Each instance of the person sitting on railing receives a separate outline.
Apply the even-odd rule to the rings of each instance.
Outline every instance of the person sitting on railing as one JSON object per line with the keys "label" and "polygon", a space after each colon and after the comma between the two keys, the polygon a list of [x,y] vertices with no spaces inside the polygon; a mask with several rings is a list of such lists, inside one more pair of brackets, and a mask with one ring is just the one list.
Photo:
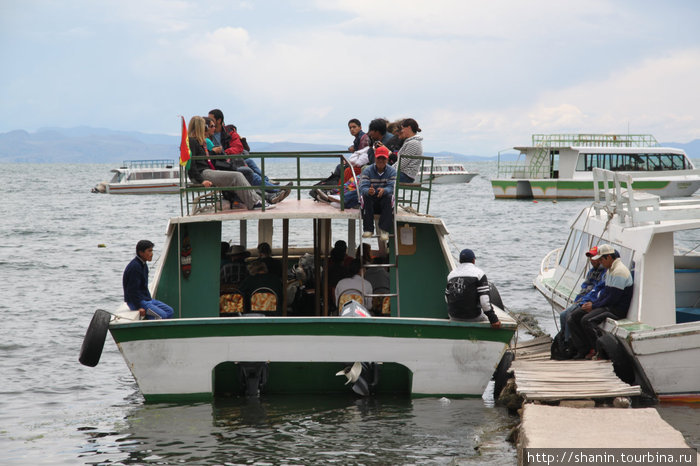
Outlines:
{"label": "person sitting on railing", "polygon": [[375,212],[379,214],[379,236],[382,241],[388,241],[389,235],[393,229],[393,199],[394,185],[396,178],[396,170],[387,164],[389,152],[387,148],[382,146],[375,151],[375,162],[364,169],[359,180],[359,191],[363,201],[363,238],[370,238],[374,231],[374,216]]}
{"label": "person sitting on railing", "polygon": [[403,140],[403,144],[398,152],[398,162],[400,167],[399,182],[404,183],[414,183],[421,165],[421,159],[404,158],[402,161],[403,156],[423,156],[422,137],[416,134],[421,131],[415,119],[408,118],[401,121],[401,135]]}
{"label": "person sitting on railing", "polygon": [[[193,158],[188,173],[190,180],[206,187],[214,186],[219,187],[239,186],[250,187],[250,185],[243,174],[235,171],[225,171],[217,170],[211,160],[205,158],[208,154],[206,148],[205,133],[204,129],[205,123],[205,119],[199,116],[195,116],[190,119],[188,130],[189,144],[191,154]],[[236,194],[249,210],[262,207],[261,199],[255,191],[251,189],[236,190]]]}

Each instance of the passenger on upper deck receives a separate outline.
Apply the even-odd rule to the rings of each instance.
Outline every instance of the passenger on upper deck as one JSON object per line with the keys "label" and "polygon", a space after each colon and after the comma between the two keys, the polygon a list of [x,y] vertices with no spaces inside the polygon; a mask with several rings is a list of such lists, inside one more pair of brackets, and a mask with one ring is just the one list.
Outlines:
{"label": "passenger on upper deck", "polygon": [[387,131],[387,120],[380,118],[378,118],[371,121],[369,126],[368,133],[370,140],[370,147],[368,153],[368,159],[370,164],[374,163],[375,159],[375,151],[378,146],[386,146],[387,148],[396,144],[392,140],[396,137]]}
{"label": "passenger on upper deck", "polygon": [[591,359],[595,354],[595,344],[598,336],[595,328],[608,317],[616,320],[626,317],[631,302],[633,289],[633,280],[630,271],[622,262],[611,245],[604,244],[598,247],[598,254],[591,258],[599,261],[606,270],[604,287],[594,301],[585,303],[578,309],[574,310],[570,315],[567,321],[567,325],[570,329],[572,342],[577,351],[575,359]]}
{"label": "passenger on upper deck", "polygon": [[[206,187],[217,186],[217,187],[238,186],[250,186],[244,175],[236,171],[229,171],[217,170],[214,164],[211,160],[203,159],[192,160],[188,173],[189,177],[193,182],[201,184]],[[190,151],[193,157],[202,157],[207,155],[205,136],[205,119],[199,116],[195,116],[190,119],[188,130]],[[242,201],[249,210],[262,207],[261,199],[255,191],[250,189],[236,191],[236,194]],[[270,202],[274,204],[273,199]]]}
{"label": "passenger on upper deck", "polygon": [[379,146],[376,151],[376,158],[375,163],[368,166],[364,169],[360,178],[359,192],[363,200],[363,238],[370,238],[374,231],[374,216],[375,212],[379,214],[379,234],[382,241],[388,241],[389,235],[393,230],[393,199],[394,185],[396,178],[396,170],[388,164],[388,148]]}
{"label": "passenger on upper deck", "polygon": [[369,146],[369,137],[362,129],[361,123],[359,119],[355,118],[349,120],[348,125],[350,133],[354,138],[353,144],[348,149],[349,152],[355,152]]}
{"label": "passenger on upper deck", "polygon": [[147,319],[167,319],[172,317],[174,312],[173,308],[166,304],[158,300],[152,298],[148,286],[148,277],[149,273],[148,269],[147,262],[152,260],[154,244],[148,240],[140,240],[136,246],[136,257],[128,264],[123,273],[123,286],[124,300],[130,310],[138,310],[141,316]]}
{"label": "passenger on upper deck", "polygon": [[401,135],[403,139],[403,143],[397,154],[400,168],[399,181],[403,183],[413,183],[415,180],[421,165],[421,160],[417,159],[401,158],[404,156],[423,156],[422,137],[416,134],[422,131],[415,120],[411,118],[407,118],[401,122]]}
{"label": "passenger on upper deck", "polygon": [[490,288],[485,273],[475,265],[475,253],[470,249],[463,249],[460,254],[460,265],[449,273],[447,279],[447,286],[445,290],[445,299],[448,305],[448,314],[451,319],[480,322],[484,320],[484,314],[493,328],[500,328],[501,324],[490,302],[489,292]]}

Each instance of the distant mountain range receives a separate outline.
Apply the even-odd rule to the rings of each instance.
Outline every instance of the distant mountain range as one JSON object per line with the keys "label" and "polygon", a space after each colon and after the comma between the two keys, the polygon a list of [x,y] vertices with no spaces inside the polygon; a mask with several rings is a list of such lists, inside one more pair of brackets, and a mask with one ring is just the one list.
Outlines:
{"label": "distant mountain range", "polygon": [[[73,128],[60,128],[54,127],[42,128],[33,133],[22,130],[0,133],[0,162],[7,163],[117,163],[124,160],[143,159],[174,159],[178,158],[180,137],[171,135],[149,134],[137,132],[131,132],[81,126]],[[347,147],[342,145],[283,142],[272,143],[248,141],[253,152],[266,152],[343,150]],[[426,156],[447,157],[463,161],[483,161],[496,160],[497,156],[468,155],[450,152],[442,152],[434,153],[426,152]],[[683,148],[690,158],[700,158],[700,138],[687,143],[660,143],[665,146]],[[517,159],[517,153],[504,154],[502,159],[511,160]]]}

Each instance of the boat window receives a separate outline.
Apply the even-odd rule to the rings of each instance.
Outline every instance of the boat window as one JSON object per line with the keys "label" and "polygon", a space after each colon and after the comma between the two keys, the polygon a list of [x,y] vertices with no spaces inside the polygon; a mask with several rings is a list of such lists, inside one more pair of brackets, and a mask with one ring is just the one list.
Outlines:
{"label": "boat window", "polygon": [[582,154],[578,156],[576,171],[592,171],[595,167],[616,171],[650,171],[673,170],[680,170],[689,168],[686,158],[681,154]]}
{"label": "boat window", "polygon": [[586,260],[585,253],[591,248],[591,236],[579,230],[573,230],[570,235],[560,259],[560,266],[567,269],[575,272],[586,266]]}

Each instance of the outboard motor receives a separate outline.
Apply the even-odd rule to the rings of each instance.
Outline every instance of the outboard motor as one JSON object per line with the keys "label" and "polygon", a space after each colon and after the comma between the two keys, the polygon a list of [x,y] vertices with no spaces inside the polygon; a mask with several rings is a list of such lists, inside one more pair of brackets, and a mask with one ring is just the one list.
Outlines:
{"label": "outboard motor", "polygon": [[[352,383],[352,390],[357,394],[361,396],[369,396],[379,380],[379,367],[376,363],[370,362],[359,362],[359,361],[336,373],[336,376],[347,376],[347,380],[346,385]],[[349,300],[343,307],[341,313],[341,317],[371,317],[369,311],[360,303],[354,300]]]}
{"label": "outboard motor", "polygon": [[259,396],[261,390],[266,384],[268,376],[268,363],[264,362],[243,362],[239,364],[239,372],[245,396]]}

